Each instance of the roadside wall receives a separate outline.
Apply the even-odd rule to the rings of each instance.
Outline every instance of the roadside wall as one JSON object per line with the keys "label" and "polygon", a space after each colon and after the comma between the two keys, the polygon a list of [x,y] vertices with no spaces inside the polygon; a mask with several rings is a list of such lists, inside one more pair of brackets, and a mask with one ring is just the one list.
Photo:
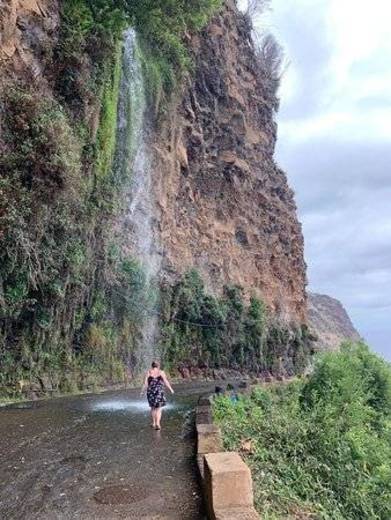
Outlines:
{"label": "roadside wall", "polygon": [[196,409],[197,451],[197,460],[208,518],[210,520],[259,520],[260,518],[253,505],[253,490],[251,473],[249,468],[242,459],[238,452],[224,452],[221,432],[219,427],[213,423],[212,408],[212,397],[200,399],[199,404]]}

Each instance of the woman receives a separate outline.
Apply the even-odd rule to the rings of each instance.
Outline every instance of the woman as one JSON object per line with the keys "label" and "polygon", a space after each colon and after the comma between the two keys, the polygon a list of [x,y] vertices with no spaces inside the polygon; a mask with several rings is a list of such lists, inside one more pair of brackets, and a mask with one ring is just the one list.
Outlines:
{"label": "woman", "polygon": [[162,408],[167,403],[164,394],[164,384],[174,395],[174,392],[164,372],[160,370],[159,362],[153,361],[151,367],[146,374],[144,384],[141,391],[141,397],[147,389],[147,397],[149,405],[151,409],[152,422],[151,426],[157,430],[161,429],[160,421],[161,423]]}

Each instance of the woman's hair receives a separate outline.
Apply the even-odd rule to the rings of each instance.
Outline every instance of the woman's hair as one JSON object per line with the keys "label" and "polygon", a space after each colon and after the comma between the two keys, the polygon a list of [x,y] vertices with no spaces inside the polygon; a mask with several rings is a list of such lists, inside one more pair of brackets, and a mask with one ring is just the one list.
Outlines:
{"label": "woman's hair", "polygon": [[153,361],[151,365],[153,369],[154,368],[159,368],[159,363],[157,361]]}

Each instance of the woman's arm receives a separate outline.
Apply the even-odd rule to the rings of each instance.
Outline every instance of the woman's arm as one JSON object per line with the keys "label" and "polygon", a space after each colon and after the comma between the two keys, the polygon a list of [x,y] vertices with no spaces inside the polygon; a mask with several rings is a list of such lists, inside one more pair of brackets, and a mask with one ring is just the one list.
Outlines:
{"label": "woman's arm", "polygon": [[164,371],[163,372],[162,370],[161,375],[163,379],[164,383],[171,392],[173,395],[174,393],[174,391],[171,385],[168,380],[166,375]]}
{"label": "woman's arm", "polygon": [[145,376],[144,383],[141,390],[140,395],[140,396],[144,396],[143,395],[145,391],[148,386],[148,383],[149,371],[148,371]]}

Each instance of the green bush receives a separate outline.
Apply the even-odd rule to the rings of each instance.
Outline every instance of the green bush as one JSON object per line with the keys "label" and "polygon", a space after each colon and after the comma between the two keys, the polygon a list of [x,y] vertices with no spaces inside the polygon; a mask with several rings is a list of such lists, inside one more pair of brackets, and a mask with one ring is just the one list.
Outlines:
{"label": "green bush", "polygon": [[72,190],[80,190],[81,149],[80,144],[74,136],[66,114],[59,103],[49,97],[43,98],[32,89],[15,85],[10,86],[2,100],[2,111],[4,115],[3,126],[4,130],[3,141],[4,150],[0,160],[0,170],[4,179],[14,174],[13,181],[19,182],[25,193],[32,190],[46,202],[47,198],[65,189]]}
{"label": "green bush", "polygon": [[222,295],[217,297],[207,293],[201,277],[194,269],[185,274],[174,286],[162,288],[162,318],[161,323],[162,333],[161,348],[165,361],[172,366],[189,359],[206,363],[213,367],[245,368],[254,372],[269,370],[278,373],[284,369],[291,373],[301,373],[307,364],[310,354],[310,341],[305,329],[299,329],[272,322],[268,317],[266,307],[259,299],[252,297],[246,304],[242,289],[237,286],[226,286]]}
{"label": "green bush", "polygon": [[239,450],[244,440],[251,440],[251,452],[245,455],[252,469],[255,482],[256,505],[263,519],[294,519],[299,518],[337,520],[388,520],[391,516],[391,367],[362,344],[348,344],[338,353],[330,353],[319,359],[312,374],[307,381],[295,381],[286,385],[256,388],[250,398],[243,398],[235,405],[227,397],[215,401],[214,413],[223,430],[225,448]]}
{"label": "green bush", "polygon": [[334,406],[339,405],[341,414],[343,414],[343,408],[353,406],[358,403],[367,407],[368,411],[372,410],[386,416],[391,416],[391,382],[389,365],[373,353],[372,354],[364,344],[353,344],[348,342],[342,345],[340,353],[336,356],[331,353],[325,354],[311,379],[304,388],[302,399],[303,405],[311,409],[326,406],[331,396]]}
{"label": "green bush", "polygon": [[2,105],[5,115],[3,122],[3,151],[0,161],[0,171],[2,175],[0,186],[3,209],[0,213],[0,256],[1,264],[0,273],[4,290],[4,299],[2,307],[2,318],[15,318],[35,304],[37,293],[48,286],[55,288],[58,272],[57,262],[64,263],[66,254],[65,249],[67,242],[63,240],[74,226],[85,187],[81,174],[81,148],[73,133],[67,117],[57,102],[50,98],[44,99],[32,91],[15,86],[9,89],[2,101]]}

